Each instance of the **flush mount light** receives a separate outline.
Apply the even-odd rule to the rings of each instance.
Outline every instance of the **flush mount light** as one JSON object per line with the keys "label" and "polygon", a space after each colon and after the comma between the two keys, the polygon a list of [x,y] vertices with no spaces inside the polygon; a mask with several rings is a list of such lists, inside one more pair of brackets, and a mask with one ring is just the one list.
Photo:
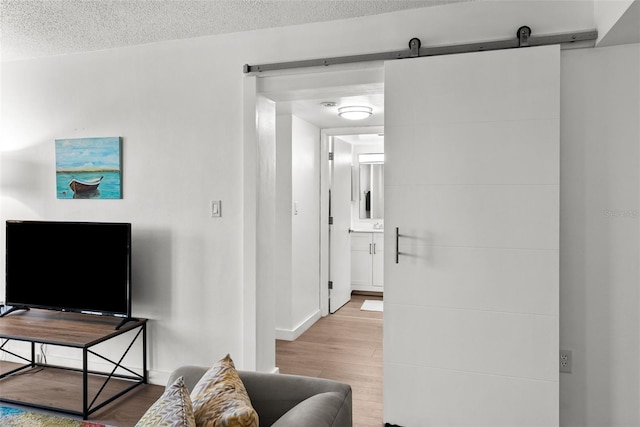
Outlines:
{"label": "flush mount light", "polygon": [[340,117],[350,120],[361,120],[367,118],[372,115],[372,108],[365,106],[346,106],[338,109],[338,113]]}

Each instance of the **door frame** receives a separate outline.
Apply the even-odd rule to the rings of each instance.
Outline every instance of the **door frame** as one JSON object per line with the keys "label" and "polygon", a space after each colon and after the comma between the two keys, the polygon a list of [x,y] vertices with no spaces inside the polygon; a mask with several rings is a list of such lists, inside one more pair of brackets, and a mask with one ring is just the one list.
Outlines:
{"label": "door frame", "polygon": [[[255,75],[244,76],[243,89],[243,251],[243,324],[242,329],[243,335],[242,368],[266,372],[278,371],[275,365],[275,299],[258,297],[269,294],[274,295],[276,290],[274,278],[262,276],[256,273],[264,269],[266,260],[260,258],[259,248],[268,245],[258,226],[259,221],[260,201],[267,195],[261,194],[257,183],[263,169],[275,170],[275,163],[264,157],[258,147],[262,136],[260,126],[271,121],[271,117],[261,117],[258,113],[259,102],[266,99],[272,102],[284,101],[287,94],[297,91],[323,90],[344,93],[348,90],[365,93],[384,86],[383,64],[371,64],[363,63],[356,66],[337,67],[329,71],[310,69],[303,73],[293,73],[285,71],[265,73],[259,77]],[[319,293],[322,317],[328,314],[328,185],[327,181],[328,161],[321,165],[321,208],[320,288]],[[327,159],[329,151],[328,138],[340,133],[346,134],[347,130],[357,133],[356,128],[322,129],[320,141],[321,158]],[[275,185],[270,196],[275,200]],[[276,113],[273,108],[273,120]]]}
{"label": "door frame", "polygon": [[320,285],[321,313],[323,317],[329,314],[329,303],[330,297],[328,286],[323,286],[323,283],[327,285],[330,278],[330,262],[329,217],[329,195],[331,172],[328,161],[331,144],[330,143],[331,138],[340,136],[353,135],[378,134],[384,132],[384,126],[353,126],[351,127],[331,128],[321,129],[321,151],[320,155],[323,162],[321,169],[321,174],[320,178],[321,186],[321,201],[320,206],[321,236]]}

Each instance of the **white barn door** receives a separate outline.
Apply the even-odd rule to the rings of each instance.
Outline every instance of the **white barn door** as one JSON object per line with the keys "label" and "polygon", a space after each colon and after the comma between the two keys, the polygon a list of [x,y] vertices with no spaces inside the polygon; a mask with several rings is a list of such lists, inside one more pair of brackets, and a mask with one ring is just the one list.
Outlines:
{"label": "white barn door", "polygon": [[[559,423],[559,113],[560,47],[547,46],[391,61],[385,63],[385,199],[384,421],[404,426],[553,426]],[[398,245],[399,255],[396,264],[396,226],[399,231]]]}

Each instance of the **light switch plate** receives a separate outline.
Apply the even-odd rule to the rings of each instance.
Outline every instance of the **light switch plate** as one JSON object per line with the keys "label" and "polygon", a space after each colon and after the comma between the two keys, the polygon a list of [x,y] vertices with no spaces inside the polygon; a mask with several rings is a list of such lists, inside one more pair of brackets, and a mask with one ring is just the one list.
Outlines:
{"label": "light switch plate", "polygon": [[215,200],[211,201],[211,217],[221,217],[221,201],[219,200]]}

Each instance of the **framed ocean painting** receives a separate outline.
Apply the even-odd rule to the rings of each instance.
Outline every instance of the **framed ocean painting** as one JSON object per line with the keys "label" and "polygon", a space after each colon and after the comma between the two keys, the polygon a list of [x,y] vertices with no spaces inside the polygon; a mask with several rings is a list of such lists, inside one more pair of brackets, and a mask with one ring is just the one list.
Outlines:
{"label": "framed ocean painting", "polygon": [[56,190],[58,199],[122,199],[122,191],[121,169],[122,161],[122,143],[120,137],[100,137],[96,138],[55,139],[56,172]]}

